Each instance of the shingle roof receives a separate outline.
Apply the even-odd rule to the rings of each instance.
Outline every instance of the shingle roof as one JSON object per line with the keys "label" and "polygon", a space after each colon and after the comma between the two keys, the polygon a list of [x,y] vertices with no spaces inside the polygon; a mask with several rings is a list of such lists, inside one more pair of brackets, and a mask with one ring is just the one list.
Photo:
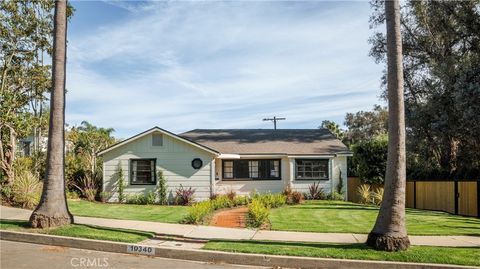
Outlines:
{"label": "shingle roof", "polygon": [[196,129],[178,135],[179,136],[213,149],[221,153],[228,154],[280,154],[303,155],[350,153],[347,147],[339,140],[327,129],[279,129],[275,130],[271,129]]}

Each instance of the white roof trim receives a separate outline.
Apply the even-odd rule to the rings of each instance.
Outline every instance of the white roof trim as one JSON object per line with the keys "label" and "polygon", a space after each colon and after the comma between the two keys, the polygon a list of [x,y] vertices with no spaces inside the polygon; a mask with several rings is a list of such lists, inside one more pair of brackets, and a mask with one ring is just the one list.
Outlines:
{"label": "white roof trim", "polygon": [[155,132],[159,132],[163,134],[168,136],[186,143],[195,147],[216,155],[219,155],[219,152],[216,151],[207,147],[196,143],[184,138],[165,130],[158,127],[153,127],[153,128],[131,137],[120,142],[110,147],[105,149],[97,154],[98,155],[102,155],[112,150],[120,147],[131,142],[148,135]]}
{"label": "white roof trim", "polygon": [[240,155],[236,154],[221,154],[216,158],[223,159],[240,159]]}
{"label": "white roof trim", "polygon": [[333,158],[336,156],[332,154],[333,155],[289,155],[288,158],[291,158],[296,159],[294,158],[303,159],[311,159],[328,158]]}
{"label": "white roof trim", "polygon": [[335,155],[339,156],[343,157],[341,156],[352,157],[353,155],[353,153],[338,153]]}

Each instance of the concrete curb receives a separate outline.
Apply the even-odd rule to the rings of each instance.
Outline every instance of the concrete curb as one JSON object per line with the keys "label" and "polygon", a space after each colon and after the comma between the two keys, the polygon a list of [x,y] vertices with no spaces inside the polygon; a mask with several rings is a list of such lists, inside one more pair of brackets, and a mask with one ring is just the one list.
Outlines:
{"label": "concrete curb", "polygon": [[[338,259],[285,256],[255,254],[235,253],[216,251],[175,249],[163,247],[159,247],[145,246],[154,248],[154,252],[151,256],[174,259],[198,261],[212,263],[221,263],[273,267],[300,268],[336,268],[379,269],[383,268],[396,269],[441,269],[464,268],[477,268],[479,267],[435,264],[394,262],[382,261],[370,261]],[[48,245],[60,246],[65,247],[118,253],[133,254],[127,250],[128,246],[142,246],[139,244],[133,244],[77,238],[30,233],[0,230],[0,239],[5,240]]]}

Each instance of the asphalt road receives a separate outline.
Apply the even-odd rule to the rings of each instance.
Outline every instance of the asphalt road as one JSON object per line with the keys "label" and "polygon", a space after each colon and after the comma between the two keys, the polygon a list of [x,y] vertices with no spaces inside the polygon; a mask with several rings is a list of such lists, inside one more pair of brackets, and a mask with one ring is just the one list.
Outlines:
{"label": "asphalt road", "polygon": [[70,248],[16,242],[0,240],[0,269],[20,269],[24,268],[29,269],[57,269],[74,268],[78,269],[87,268],[110,268],[118,269],[150,268],[187,269],[193,268],[206,269],[247,269],[262,268],[262,267],[216,264],[211,264],[189,261],[168,259],[162,258],[131,255]]}

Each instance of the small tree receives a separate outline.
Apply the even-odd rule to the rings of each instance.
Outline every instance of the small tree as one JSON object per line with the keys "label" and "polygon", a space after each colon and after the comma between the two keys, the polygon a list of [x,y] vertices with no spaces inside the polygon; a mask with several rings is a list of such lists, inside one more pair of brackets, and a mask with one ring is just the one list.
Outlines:
{"label": "small tree", "polygon": [[386,169],[387,156],[388,146],[388,139],[384,136],[379,136],[374,139],[368,141],[362,142],[353,146],[353,165],[355,166],[357,174],[362,182],[370,184],[374,184],[383,183],[385,175]]}
{"label": "small tree", "polygon": [[340,169],[339,170],[339,181],[337,185],[336,186],[336,190],[339,194],[343,195],[344,193],[344,184],[342,178],[342,173]]}
{"label": "small tree", "polygon": [[166,178],[165,177],[162,170],[159,170],[157,174],[157,176],[159,183],[157,190],[159,199],[159,203],[162,205],[164,205],[168,203]]}
{"label": "small tree", "polygon": [[124,187],[125,189],[124,182],[124,177],[123,170],[120,163],[119,163],[117,171],[118,183],[117,187],[118,195],[118,202],[121,203],[125,200]]}

